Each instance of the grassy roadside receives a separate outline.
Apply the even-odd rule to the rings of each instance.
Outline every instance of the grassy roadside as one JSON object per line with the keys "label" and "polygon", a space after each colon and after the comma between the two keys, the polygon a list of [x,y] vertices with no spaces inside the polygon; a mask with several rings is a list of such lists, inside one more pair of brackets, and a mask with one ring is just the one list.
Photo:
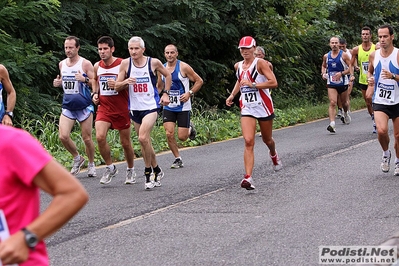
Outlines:
{"label": "grassy roadside", "polygon": [[[187,147],[198,146],[241,136],[239,108],[235,106],[229,110],[219,110],[215,108],[211,108],[198,101],[194,105],[192,120],[196,127],[197,133],[196,139],[192,141],[188,140],[183,142],[178,141],[179,147]],[[45,115],[41,121],[29,121],[22,127],[27,131],[36,136],[43,145],[56,160],[67,167],[69,167],[72,160],[71,156],[62,145],[58,137],[58,125],[57,121],[49,119]],[[274,121],[274,127],[275,129],[311,121],[322,118],[328,117],[328,102],[324,104],[314,105],[306,105],[306,107],[292,108],[288,108],[283,110],[277,109],[275,111],[276,117]],[[151,134],[155,152],[159,152],[169,150],[161,118],[159,118]],[[107,135],[107,140],[110,145],[112,155],[115,161],[123,161],[124,157],[123,150],[119,138],[119,133],[113,130]],[[80,133],[79,127],[76,125],[71,136],[78,148],[79,153],[85,154],[85,148]],[[351,99],[351,110],[355,111],[366,107],[364,100],[360,97]],[[136,133],[132,131],[131,137],[136,157],[141,157],[141,152],[140,147]],[[93,139],[96,147],[95,162],[97,166],[104,163],[99,152],[97,143],[95,139],[95,132],[93,129]]]}

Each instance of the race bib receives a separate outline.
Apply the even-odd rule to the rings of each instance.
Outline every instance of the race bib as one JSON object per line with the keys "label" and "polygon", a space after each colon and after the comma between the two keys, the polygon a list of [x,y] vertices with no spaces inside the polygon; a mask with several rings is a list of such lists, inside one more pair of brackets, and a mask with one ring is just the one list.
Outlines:
{"label": "race bib", "polygon": [[378,99],[377,103],[385,103],[390,104],[394,102],[395,98],[395,92],[394,85],[392,84],[386,84],[379,82],[377,85],[376,96]]}
{"label": "race bib", "polygon": [[180,106],[181,102],[180,101],[180,91],[178,90],[170,90],[169,93],[169,98],[170,102],[168,106],[172,108]]}
{"label": "race bib", "polygon": [[100,94],[103,96],[111,96],[116,95],[119,93],[113,89],[115,88],[112,88],[112,89],[108,87],[108,83],[107,81],[108,79],[112,79],[116,80],[116,76],[100,76],[99,79],[100,90]]}
{"label": "race bib", "polygon": [[340,78],[336,79],[335,74],[339,72],[330,72],[329,74],[329,78],[330,84],[342,84],[343,82],[343,77],[341,76]]}
{"label": "race bib", "polygon": [[368,71],[369,62],[362,62],[361,66],[362,70],[363,73],[367,73]]}
{"label": "race bib", "polygon": [[63,76],[62,79],[62,84],[63,90],[65,94],[79,94],[79,83],[75,78],[74,76]]}
{"label": "race bib", "polygon": [[257,106],[262,103],[261,102],[258,96],[258,90],[254,88],[251,88],[247,87],[242,89],[242,104],[248,107],[253,107]]}
{"label": "race bib", "polygon": [[150,81],[151,80],[147,77],[143,77],[141,78],[136,78],[136,82],[133,86],[133,92],[136,93],[143,93],[147,94],[148,90],[148,84]]}

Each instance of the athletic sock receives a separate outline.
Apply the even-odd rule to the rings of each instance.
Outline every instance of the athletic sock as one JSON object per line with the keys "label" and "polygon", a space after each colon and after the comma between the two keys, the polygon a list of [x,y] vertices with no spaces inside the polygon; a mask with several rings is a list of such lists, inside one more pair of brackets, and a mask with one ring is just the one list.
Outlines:
{"label": "athletic sock", "polygon": [[154,173],[160,173],[161,171],[160,167],[157,165],[158,166],[154,167],[153,168]]}
{"label": "athletic sock", "polygon": [[146,179],[147,184],[149,182],[150,182],[151,171],[151,167],[145,167],[145,172],[144,172]]}

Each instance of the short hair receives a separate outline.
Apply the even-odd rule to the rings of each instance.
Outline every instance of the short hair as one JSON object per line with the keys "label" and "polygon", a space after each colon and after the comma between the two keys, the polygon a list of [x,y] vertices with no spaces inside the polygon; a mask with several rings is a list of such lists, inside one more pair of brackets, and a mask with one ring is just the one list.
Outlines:
{"label": "short hair", "polygon": [[142,38],[137,36],[133,36],[133,38],[132,36],[128,42],[128,44],[134,42],[138,42],[140,43],[140,47],[143,48],[145,48],[145,44],[143,39]]}
{"label": "short hair", "polygon": [[344,45],[348,44],[346,43],[346,39],[344,38],[339,38],[339,44]]}
{"label": "short hair", "polygon": [[172,44],[169,44],[165,46],[165,48],[169,46],[173,46],[176,52],[178,52],[178,49],[176,45]]}
{"label": "short hair", "polygon": [[108,44],[108,46],[112,48],[113,46],[114,48],[114,40],[109,36],[103,36],[99,38],[97,42],[97,44]]}
{"label": "short hair", "polygon": [[257,45],[256,50],[259,51],[265,55],[265,51],[263,47],[262,46],[258,46]]}
{"label": "short hair", "polygon": [[378,28],[381,29],[387,28],[389,30],[389,34],[392,35],[394,34],[394,30],[392,26],[387,24],[383,25]]}
{"label": "short hair", "polygon": [[333,38],[338,39],[338,43],[339,41],[339,37],[335,36],[332,36],[329,40],[329,44]]}
{"label": "short hair", "polygon": [[79,47],[80,45],[80,39],[78,37],[74,36],[69,36],[64,40],[75,40],[75,47]]}
{"label": "short hair", "polygon": [[371,35],[372,33],[371,28],[367,26],[364,26],[362,29],[362,31],[365,30],[369,31]]}

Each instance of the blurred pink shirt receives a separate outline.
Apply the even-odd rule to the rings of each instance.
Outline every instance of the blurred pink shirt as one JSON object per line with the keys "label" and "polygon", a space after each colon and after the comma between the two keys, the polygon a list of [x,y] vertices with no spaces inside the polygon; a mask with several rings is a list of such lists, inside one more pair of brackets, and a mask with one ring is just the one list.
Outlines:
{"label": "blurred pink shirt", "polygon": [[[0,207],[4,212],[11,235],[17,232],[26,226],[39,216],[40,208],[40,199],[39,188],[33,184],[33,178],[53,159],[37,140],[28,133],[22,130],[11,127],[0,125]],[[36,266],[49,265],[47,252],[44,241],[40,241],[36,248],[30,251],[29,257],[26,262],[19,264],[21,266]]]}

